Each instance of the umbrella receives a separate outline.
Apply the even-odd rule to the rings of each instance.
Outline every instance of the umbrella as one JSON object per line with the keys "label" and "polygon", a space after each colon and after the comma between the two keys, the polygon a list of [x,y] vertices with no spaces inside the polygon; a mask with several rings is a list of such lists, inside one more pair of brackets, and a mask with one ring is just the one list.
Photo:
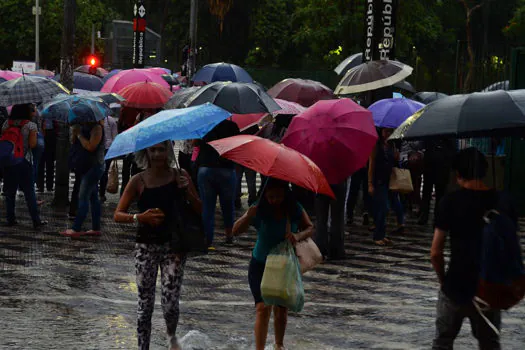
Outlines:
{"label": "umbrella", "polygon": [[184,108],[184,105],[188,100],[190,98],[201,88],[199,87],[190,87],[188,88],[183,88],[175,91],[166,104],[165,103],[164,109],[169,109]]}
{"label": "umbrella", "polygon": [[128,70],[125,70],[118,73],[106,81],[106,82],[100,91],[105,92],[117,92],[121,90],[125,87],[134,83],[141,82],[153,82],[158,84],[168,89],[169,89],[169,84],[159,75],[151,72],[145,69],[132,69]]}
{"label": "umbrella", "polygon": [[406,97],[400,93],[396,92],[393,92],[393,98],[399,98],[403,99]]}
{"label": "umbrella", "polygon": [[319,100],[333,99],[334,97],[332,90],[319,82],[311,80],[297,79],[285,79],[268,90],[268,94],[272,97],[298,103],[303,106],[309,107]]}
{"label": "umbrella", "polygon": [[505,80],[507,81],[501,81],[490,85],[481,91],[483,92],[487,92],[500,90],[504,90],[506,91],[510,89],[510,84],[509,80]]}
{"label": "umbrella", "polygon": [[355,103],[351,99],[346,98],[338,100],[319,101],[305,112],[295,117],[292,121],[281,143],[306,155],[316,163],[326,176],[330,184],[337,184],[342,182],[356,171],[364,167],[377,141],[377,134],[371,112]]}
{"label": "umbrella", "polygon": [[122,71],[122,69],[112,69],[108,74],[103,77],[103,82],[105,83],[112,77]]}
{"label": "umbrella", "polygon": [[348,57],[339,64],[334,70],[338,75],[343,75],[348,71],[353,68],[363,63],[362,58],[362,53],[358,53],[352,55]]}
{"label": "umbrella", "polygon": [[281,109],[277,111],[272,113],[274,115],[296,115],[301,113],[305,111],[307,108],[297,103],[292,102],[280,99],[274,99],[277,104],[281,107]]}
{"label": "umbrella", "polygon": [[199,82],[204,82],[209,83],[219,81],[226,81],[237,82],[252,83],[253,81],[252,77],[242,68],[236,65],[222,62],[219,63],[209,64],[200,69],[193,77],[192,81]]}
{"label": "umbrella", "polygon": [[411,74],[413,70],[412,67],[396,61],[386,60],[382,60],[380,61],[373,61],[367,62],[353,68],[347,72],[338,85],[335,91],[336,95],[348,94],[352,94],[374,90],[385,87],[391,86],[403,80]]}
{"label": "umbrella", "polygon": [[15,79],[22,77],[22,74],[17,72],[4,70],[0,70],[0,78],[2,78],[6,80],[7,81]]}
{"label": "umbrella", "polygon": [[417,139],[435,137],[453,137],[458,138],[490,136],[503,136],[522,135],[525,131],[525,90],[503,91],[499,91],[450,96],[433,102],[406,120],[392,135],[390,139]]}
{"label": "umbrella", "polygon": [[162,111],[146,119],[140,123],[120,134],[116,137],[108,151],[105,159],[110,159],[138,151],[168,140],[177,140],[200,139],[221,122],[232,115],[228,112],[218,107],[208,103],[203,105],[184,109],[174,109]]}
{"label": "umbrella", "polygon": [[144,70],[155,74],[160,76],[164,75],[169,74],[164,68],[156,67],[151,67],[149,68],[144,68]]}
{"label": "umbrella", "polygon": [[[88,91],[100,91],[103,85],[103,82],[101,78],[97,76],[89,74],[78,72],[73,72],[73,80],[74,88],[76,89]],[[57,74],[53,79],[60,82],[60,74]]]}
{"label": "umbrella", "polygon": [[382,128],[397,128],[409,117],[425,106],[424,104],[408,99],[393,98],[391,99],[386,99],[378,101],[371,105],[368,109],[372,112],[375,125]]}
{"label": "umbrella", "polygon": [[55,73],[51,71],[43,69],[39,70],[37,70],[31,73],[31,75],[36,76],[46,77],[51,78],[55,76]]}
{"label": "umbrella", "polygon": [[236,123],[240,130],[241,131],[247,130],[248,129],[259,124],[268,114],[264,113],[256,113],[252,114],[233,114],[231,118],[232,121]]}
{"label": "umbrella", "polygon": [[402,80],[402,81],[395,84],[394,83],[394,87],[411,93],[415,93],[416,91],[414,87],[410,83],[405,80]]}
{"label": "umbrella", "polygon": [[448,95],[438,92],[419,92],[414,95],[410,98],[418,102],[420,102],[424,104],[429,104],[437,100],[447,97]]}
{"label": "umbrella", "polygon": [[66,95],[59,95],[52,100],[46,103],[40,108],[40,112],[43,118],[48,119],[71,123],[90,122],[100,121],[112,113],[107,103],[104,102],[101,98],[92,96]]}
{"label": "umbrella", "polygon": [[0,77],[0,83],[2,83],[8,80],[5,79]]}
{"label": "umbrella", "polygon": [[107,93],[94,91],[76,90],[74,88],[74,93],[78,93],[78,95],[84,97],[84,96],[97,97],[101,99],[106,103],[109,104],[114,104],[116,103],[119,104],[126,100],[121,96],[119,94],[113,93]]}
{"label": "umbrella", "polygon": [[170,85],[171,88],[174,85],[178,85],[181,83],[175,77],[169,74],[164,74],[160,76]]}
{"label": "umbrella", "polygon": [[[78,67],[73,71],[83,73],[90,74],[90,70],[91,66],[89,65],[82,65]],[[95,69],[97,70],[96,71],[95,75],[101,78],[105,77],[109,72],[103,68],[99,67]]]}
{"label": "umbrella", "polygon": [[35,103],[39,103],[49,99],[61,93],[69,94],[69,91],[59,83],[53,80],[41,77],[31,76],[25,76],[5,82],[0,84],[0,106],[9,106],[18,104]]}
{"label": "umbrella", "polygon": [[209,143],[222,157],[226,158],[266,176],[275,178],[292,183],[317,193],[327,195],[335,199],[335,197],[325,177],[317,165],[304,155],[292,149],[280,144],[252,135],[239,135],[210,142]]}
{"label": "umbrella", "polygon": [[130,85],[119,91],[119,95],[120,95],[127,100],[123,102],[123,106],[141,109],[154,109],[163,107],[172,95],[169,89],[167,89],[159,84],[147,82],[139,82]]}
{"label": "umbrella", "polygon": [[202,88],[196,93],[186,102],[185,106],[194,106],[210,102],[232,113],[237,114],[266,113],[271,113],[280,109],[279,105],[263,90],[255,84],[247,83],[215,82]]}

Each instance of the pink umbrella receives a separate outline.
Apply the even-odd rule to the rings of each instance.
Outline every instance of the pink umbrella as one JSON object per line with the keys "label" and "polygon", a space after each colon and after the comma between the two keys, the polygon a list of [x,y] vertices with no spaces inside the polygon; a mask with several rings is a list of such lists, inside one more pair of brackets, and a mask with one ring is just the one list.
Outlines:
{"label": "pink umbrella", "polygon": [[170,86],[161,76],[151,72],[144,69],[131,69],[119,72],[108,80],[106,82],[100,91],[110,93],[114,92],[116,93],[124,88],[129,85],[139,82],[153,82],[165,87],[169,90]]}
{"label": "pink umbrella", "polygon": [[17,78],[22,77],[22,74],[17,72],[5,70],[0,70],[0,78],[2,78],[6,80],[12,80]]}
{"label": "pink umbrella", "polygon": [[55,73],[51,71],[43,69],[39,70],[37,70],[31,73],[31,75],[34,75],[44,77],[48,77],[50,78],[55,76]]}
{"label": "pink umbrella", "polygon": [[158,67],[154,67],[150,68],[146,68],[143,70],[145,70],[158,75],[163,75],[168,74],[167,71],[162,68]]}
{"label": "pink umbrella", "polygon": [[307,110],[307,108],[297,103],[284,100],[275,98],[275,101],[281,108],[282,109],[271,114],[276,115],[296,115],[301,113]]}
{"label": "pink umbrella", "polygon": [[241,132],[251,127],[259,124],[259,122],[263,120],[267,114],[265,113],[256,113],[254,114],[233,114],[231,118],[231,120],[235,122],[238,126]]}
{"label": "pink umbrella", "polygon": [[355,103],[350,99],[345,99],[320,101],[315,104],[306,111],[293,119],[282,141],[285,145],[302,153],[314,161],[324,173],[330,184],[337,184],[342,182],[355,172],[365,166],[378,138],[371,112]]}

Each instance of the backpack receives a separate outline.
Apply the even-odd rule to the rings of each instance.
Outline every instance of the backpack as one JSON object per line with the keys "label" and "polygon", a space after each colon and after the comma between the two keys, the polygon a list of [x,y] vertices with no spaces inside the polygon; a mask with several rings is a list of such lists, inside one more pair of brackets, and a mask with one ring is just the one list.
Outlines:
{"label": "backpack", "polygon": [[482,234],[482,248],[480,264],[480,277],[477,294],[474,301],[477,307],[481,306],[486,309],[501,309],[506,310],[518,304],[525,295],[525,270],[523,264],[517,224],[508,216],[503,213],[496,210],[491,210],[485,214],[484,219],[485,223]]}
{"label": "backpack", "polygon": [[29,121],[28,120],[24,120],[19,123],[12,120],[8,120],[8,127],[4,130],[0,139],[0,166],[5,167],[12,166],[20,163],[25,158],[24,145],[24,139],[21,130]]}

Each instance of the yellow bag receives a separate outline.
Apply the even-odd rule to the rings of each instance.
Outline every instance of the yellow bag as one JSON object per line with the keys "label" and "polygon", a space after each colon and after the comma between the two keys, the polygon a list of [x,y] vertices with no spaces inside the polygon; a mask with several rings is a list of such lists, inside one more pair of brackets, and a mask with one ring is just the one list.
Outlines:
{"label": "yellow bag", "polygon": [[107,192],[110,193],[114,194],[118,192],[119,184],[119,171],[117,163],[115,160],[111,162],[110,168],[108,174],[108,181],[106,189]]}
{"label": "yellow bag", "polygon": [[413,192],[414,190],[411,177],[410,170],[393,167],[390,181],[390,185],[389,187],[391,191],[406,194]]}

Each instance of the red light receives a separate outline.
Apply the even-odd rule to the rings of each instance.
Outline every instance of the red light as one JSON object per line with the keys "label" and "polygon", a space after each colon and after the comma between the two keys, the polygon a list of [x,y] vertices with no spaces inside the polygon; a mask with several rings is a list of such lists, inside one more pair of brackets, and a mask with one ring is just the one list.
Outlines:
{"label": "red light", "polygon": [[93,57],[90,61],[91,66],[92,65],[95,65],[96,63],[96,61]]}
{"label": "red light", "polygon": [[100,64],[98,58],[95,56],[89,56],[87,60],[88,65],[92,66],[93,67],[98,67]]}

